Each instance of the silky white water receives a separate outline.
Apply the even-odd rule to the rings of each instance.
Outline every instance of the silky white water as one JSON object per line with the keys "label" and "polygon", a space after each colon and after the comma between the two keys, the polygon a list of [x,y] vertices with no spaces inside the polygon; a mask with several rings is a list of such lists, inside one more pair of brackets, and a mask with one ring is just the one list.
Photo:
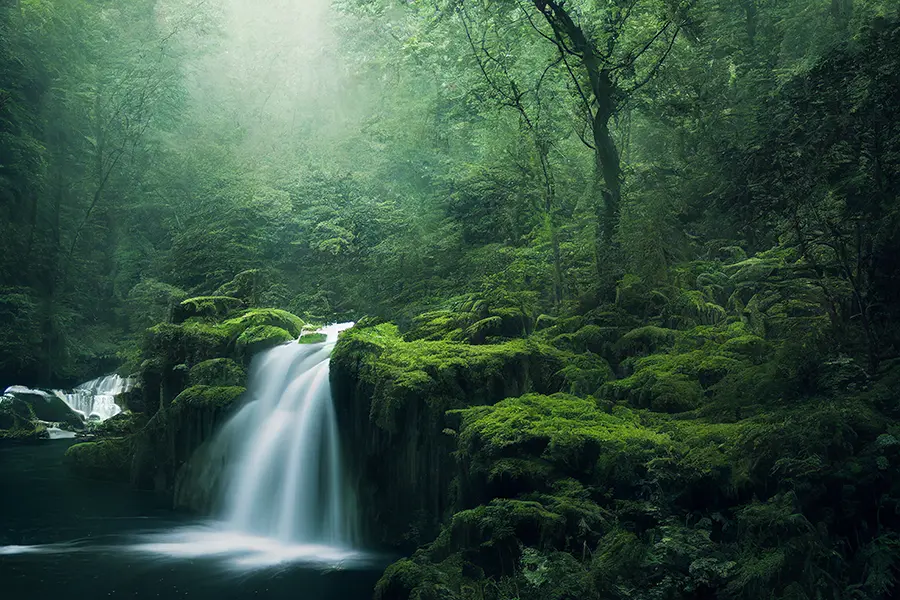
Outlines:
{"label": "silky white water", "polygon": [[326,342],[315,344],[288,343],[272,349],[256,357],[251,365],[246,402],[210,441],[210,456],[224,457],[225,471],[219,474],[219,519],[209,524],[150,536],[133,549],[174,558],[215,557],[238,569],[267,567],[287,562],[328,566],[359,564],[368,556],[353,547],[355,503],[352,491],[344,485],[336,421],[329,381],[329,357],[340,331],[350,327],[351,323],[329,326],[319,331],[327,336]]}
{"label": "silky white water", "polygon": [[[329,381],[329,357],[340,332],[353,324],[332,325],[319,331],[328,337],[322,344],[286,343],[257,356],[251,366],[246,402],[210,441],[210,455],[224,457],[225,471],[218,474],[220,493],[218,519],[197,525],[166,531],[141,533],[122,546],[75,542],[32,546],[0,546],[0,555],[37,554],[61,554],[108,551],[133,552],[173,561],[207,559],[239,572],[291,563],[326,569],[361,567],[379,562],[381,558],[354,547],[355,500],[351,489],[344,485],[336,421]],[[103,378],[78,387],[97,397],[131,382]],[[93,415],[101,405],[94,401],[80,405],[72,393],[73,408]]]}
{"label": "silky white water", "polygon": [[235,531],[291,542],[334,544],[349,544],[352,519],[352,503],[341,484],[342,472],[336,423],[329,382],[329,356],[340,331],[353,324],[331,326],[321,331],[328,336],[326,342],[318,344],[292,343],[276,347],[257,358],[252,366],[248,390],[249,401],[223,429],[217,442],[227,444],[235,460],[227,477],[223,492],[223,518]]}
{"label": "silky white water", "polygon": [[81,415],[86,420],[93,420],[104,421],[120,413],[121,409],[115,402],[116,396],[127,392],[133,387],[133,381],[129,378],[123,378],[114,374],[92,380],[79,385],[71,393],[55,392],[70,408]]}

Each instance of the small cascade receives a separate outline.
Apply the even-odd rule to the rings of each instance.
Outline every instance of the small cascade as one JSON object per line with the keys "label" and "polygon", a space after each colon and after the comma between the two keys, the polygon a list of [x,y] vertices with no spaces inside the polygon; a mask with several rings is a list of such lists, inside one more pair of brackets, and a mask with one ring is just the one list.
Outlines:
{"label": "small cascade", "polygon": [[226,474],[221,497],[222,515],[228,529],[238,533],[272,539],[285,544],[315,544],[331,546],[348,546],[352,538],[353,504],[351,497],[344,488],[335,415],[329,383],[329,356],[340,332],[353,324],[330,326],[322,330],[328,340],[317,344],[290,343],[272,349],[257,357],[252,365],[247,394],[249,401],[223,428],[214,442],[228,449],[230,469]]}
{"label": "small cascade", "polygon": [[104,421],[120,413],[121,409],[115,402],[116,396],[130,391],[134,384],[132,378],[123,378],[114,374],[92,380],[79,385],[71,392],[66,393],[59,391],[55,392],[66,404],[86,420]]}

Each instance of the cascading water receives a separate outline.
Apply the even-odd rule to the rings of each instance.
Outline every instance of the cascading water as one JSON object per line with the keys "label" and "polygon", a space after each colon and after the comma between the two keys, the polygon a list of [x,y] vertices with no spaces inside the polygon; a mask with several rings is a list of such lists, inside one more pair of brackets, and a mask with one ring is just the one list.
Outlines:
{"label": "cascading water", "polygon": [[86,420],[96,420],[103,421],[120,413],[121,409],[115,402],[115,396],[128,392],[133,386],[133,381],[129,378],[123,378],[117,375],[113,374],[86,382],[78,386],[71,393],[55,392],[73,410],[78,413]]}
{"label": "cascading water", "polygon": [[365,562],[369,558],[353,549],[355,504],[352,492],[344,486],[335,413],[329,384],[329,357],[339,333],[353,323],[329,326],[319,331],[326,335],[326,342],[314,344],[288,343],[257,356],[252,364],[245,404],[208,443],[206,465],[224,463],[225,469],[210,468],[198,477],[218,480],[220,519],[208,527],[195,527],[158,535],[136,546],[137,550],[169,556],[186,557],[216,556],[228,559],[237,568],[251,568],[287,562],[301,562],[330,565]]}
{"label": "cascading water", "polygon": [[288,344],[277,347],[258,357],[252,367],[248,391],[249,401],[223,429],[217,442],[227,444],[236,460],[227,477],[223,492],[224,520],[235,530],[291,542],[345,544],[349,542],[353,507],[341,485],[342,473],[336,424],[329,383],[329,356],[339,332],[353,324],[331,326],[321,331],[327,335],[327,342],[318,344]]}

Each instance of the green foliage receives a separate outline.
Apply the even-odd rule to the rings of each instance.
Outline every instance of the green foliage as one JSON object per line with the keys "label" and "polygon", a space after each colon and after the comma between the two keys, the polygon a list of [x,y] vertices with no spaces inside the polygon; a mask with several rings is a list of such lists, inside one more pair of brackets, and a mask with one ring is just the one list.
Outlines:
{"label": "green foliage", "polygon": [[313,344],[324,343],[327,339],[327,335],[319,333],[309,333],[301,336],[298,340],[299,343],[304,344]]}

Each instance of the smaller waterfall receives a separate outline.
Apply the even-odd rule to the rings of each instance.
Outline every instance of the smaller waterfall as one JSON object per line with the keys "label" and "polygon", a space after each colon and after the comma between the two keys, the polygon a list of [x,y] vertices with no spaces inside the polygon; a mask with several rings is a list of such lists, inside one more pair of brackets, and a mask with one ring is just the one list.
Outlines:
{"label": "smaller waterfall", "polygon": [[120,413],[121,409],[115,402],[116,396],[130,391],[134,384],[132,378],[123,378],[117,375],[113,374],[86,382],[77,386],[72,392],[66,393],[57,391],[56,394],[73,410],[81,415],[82,419],[104,421]]}

